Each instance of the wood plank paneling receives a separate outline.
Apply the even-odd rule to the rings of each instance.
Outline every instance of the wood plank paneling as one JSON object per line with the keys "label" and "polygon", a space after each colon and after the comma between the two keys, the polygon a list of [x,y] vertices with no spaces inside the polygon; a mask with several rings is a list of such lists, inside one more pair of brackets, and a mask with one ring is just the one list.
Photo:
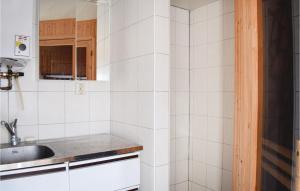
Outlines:
{"label": "wood plank paneling", "polygon": [[40,21],[39,31],[40,39],[41,40],[60,39],[66,39],[73,38],[75,39],[76,19],[72,18],[73,19],[66,19],[52,20]]}
{"label": "wood plank paneling", "polygon": [[234,142],[233,181],[233,191],[249,191],[260,190],[261,148],[262,142],[262,138],[261,134],[262,128],[263,98],[263,45],[262,4],[261,0],[235,0],[235,32],[236,36],[235,47],[235,119]]}
{"label": "wood plank paneling", "polygon": [[76,28],[77,26],[77,38],[78,40],[85,39],[96,38],[97,28],[97,20],[95,19],[91,19],[93,20],[89,20],[77,21]]}

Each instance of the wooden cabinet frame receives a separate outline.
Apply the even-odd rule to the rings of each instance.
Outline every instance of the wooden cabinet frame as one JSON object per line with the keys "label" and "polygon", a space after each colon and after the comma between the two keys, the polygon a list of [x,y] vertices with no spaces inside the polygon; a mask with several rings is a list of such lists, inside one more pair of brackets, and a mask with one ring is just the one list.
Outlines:
{"label": "wooden cabinet frame", "polygon": [[72,45],[73,49],[72,68],[72,78],[76,80],[76,75],[77,71],[76,67],[77,59],[76,47],[85,47],[87,51],[87,57],[86,69],[87,73],[86,74],[87,80],[96,80],[96,54],[97,24],[97,20],[95,19],[86,20],[78,21],[74,18],[66,19],[50,20],[40,21],[39,33],[40,35],[40,46],[55,46]]}
{"label": "wooden cabinet frame", "polygon": [[235,43],[235,120],[234,135],[233,178],[233,191],[253,191],[260,190],[261,147],[262,143],[263,97],[263,34],[262,11],[262,0],[235,0],[235,34],[236,38]]}

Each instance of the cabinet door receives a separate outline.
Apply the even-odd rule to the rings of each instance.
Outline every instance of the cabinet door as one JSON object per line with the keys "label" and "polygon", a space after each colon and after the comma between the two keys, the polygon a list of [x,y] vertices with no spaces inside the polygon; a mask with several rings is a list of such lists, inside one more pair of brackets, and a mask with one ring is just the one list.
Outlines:
{"label": "cabinet door", "polygon": [[63,166],[55,165],[55,166],[35,168],[26,169],[24,170],[12,171],[8,174],[5,175],[1,172],[0,181],[0,190],[3,191],[68,191],[68,175],[65,167]]}
{"label": "cabinet door", "polygon": [[105,161],[88,163],[73,166],[70,163],[70,191],[107,191],[126,190],[130,190],[134,188],[138,188],[140,181],[140,162],[139,158],[133,158],[129,159],[119,159],[118,161],[110,160],[106,163]]}

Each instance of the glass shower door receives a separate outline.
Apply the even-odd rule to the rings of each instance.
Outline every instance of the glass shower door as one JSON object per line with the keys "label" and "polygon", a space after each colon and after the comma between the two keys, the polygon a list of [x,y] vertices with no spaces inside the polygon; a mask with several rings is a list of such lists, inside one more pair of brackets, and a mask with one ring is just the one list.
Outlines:
{"label": "glass shower door", "polygon": [[295,83],[297,74],[295,69],[297,64],[297,48],[299,41],[296,41],[298,34],[299,24],[295,22],[298,14],[294,12],[296,7],[295,1],[291,0],[263,0],[264,42],[264,103],[262,139],[261,182],[261,190],[268,191],[285,191],[294,190],[293,177],[293,157],[294,143],[298,138],[296,131],[298,129],[296,121],[297,121],[296,102],[297,93]]}

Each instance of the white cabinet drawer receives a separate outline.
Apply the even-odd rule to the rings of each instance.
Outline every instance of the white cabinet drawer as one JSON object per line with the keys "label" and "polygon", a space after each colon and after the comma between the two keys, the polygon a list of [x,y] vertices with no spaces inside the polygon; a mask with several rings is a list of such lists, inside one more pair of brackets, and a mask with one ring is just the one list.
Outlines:
{"label": "white cabinet drawer", "polygon": [[[65,167],[56,168],[48,167],[44,169],[37,168],[27,169],[20,173],[16,171],[16,174],[11,173],[11,175],[1,175],[2,179],[0,181],[0,190],[3,191],[59,191],[69,191],[68,184],[68,174]],[[29,169],[30,171],[25,172]]]}
{"label": "white cabinet drawer", "polygon": [[130,190],[139,186],[140,182],[140,160],[137,155],[136,156],[124,158],[114,159],[106,161],[94,162],[90,163],[86,163],[78,165],[74,165],[70,164],[69,176],[70,184],[70,191],[107,191],[126,190]]}

